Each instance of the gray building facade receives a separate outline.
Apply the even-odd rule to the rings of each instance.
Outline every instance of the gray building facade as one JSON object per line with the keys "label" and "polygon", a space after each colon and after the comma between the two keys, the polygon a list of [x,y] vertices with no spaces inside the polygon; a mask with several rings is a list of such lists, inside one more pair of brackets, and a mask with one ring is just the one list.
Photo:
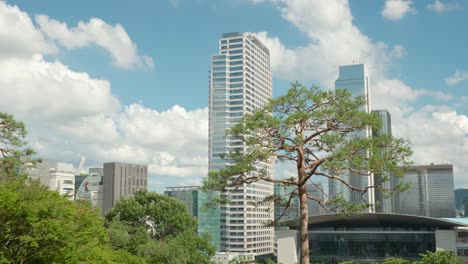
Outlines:
{"label": "gray building facade", "polygon": [[119,198],[131,195],[132,194],[139,190],[147,190],[147,183],[148,169],[146,165],[139,165],[114,162],[109,163],[104,163],[103,174],[103,212],[104,214],[115,205],[115,203]]}
{"label": "gray building facade", "polygon": [[[366,102],[361,110],[369,113],[371,112],[370,87],[370,81],[368,72],[364,64],[353,64],[353,65],[339,66],[339,76],[335,83],[335,89],[347,90],[353,97],[361,96],[365,98]],[[352,191],[343,184],[334,180],[329,180],[329,194],[332,196],[341,195],[348,201],[358,204],[363,203],[361,194],[360,192]],[[373,185],[374,179],[373,175],[367,176],[362,176],[354,175],[349,172],[343,172],[340,177],[355,187],[362,188]],[[350,139],[360,139],[372,136],[372,132],[370,128],[369,128],[351,133],[346,136]],[[371,187],[364,198],[368,203],[373,204],[375,203],[374,189]],[[371,206],[368,211],[374,211]]]}
{"label": "gray building facade", "polygon": [[412,166],[408,168],[404,177],[400,181],[411,184],[410,189],[399,194],[399,213],[435,217],[455,217],[456,212],[455,205],[454,184],[453,165],[449,164],[433,165]]}
{"label": "gray building facade", "polygon": [[286,204],[289,199],[291,193],[294,193],[298,186],[288,186],[284,184],[280,183],[274,183],[274,195],[283,197],[275,202],[274,209],[274,213],[275,221],[278,220],[282,221],[293,220],[299,218],[300,214],[299,213],[300,208],[299,203],[299,199],[296,191],[288,206]]}
{"label": "gray building facade", "polygon": [[[211,62],[209,82],[209,171],[217,170],[233,165],[231,161],[224,159],[224,155],[232,151],[245,151],[246,147],[241,140],[226,136],[226,130],[239,122],[245,114],[252,113],[257,109],[267,104],[272,95],[272,80],[270,66],[270,54],[268,48],[254,36],[247,33],[232,32],[223,34],[218,43],[219,47],[218,53],[211,56]],[[228,196],[230,203],[221,205],[221,251],[259,256],[273,254],[274,228],[265,226],[265,222],[272,221],[274,217],[273,202],[252,204],[274,194],[273,184],[265,181],[260,181],[250,184],[245,184],[236,189],[220,194]],[[273,162],[257,164],[258,169],[264,169],[268,177],[273,177]]]}
{"label": "gray building facade", "polygon": [[[397,202],[398,196],[394,195],[390,197],[387,196],[381,191],[377,189],[374,190],[375,194],[375,211],[381,213],[390,213],[395,212],[395,205]],[[382,122],[380,128],[372,130],[372,135],[377,137],[387,135],[392,136],[391,123],[391,117],[390,113],[386,110],[372,110],[372,113],[376,114],[380,117]],[[387,189],[394,189],[396,186],[396,177],[386,173],[379,175],[374,173],[374,183],[382,186]],[[381,148],[380,153],[382,156],[385,152],[385,148]]]}
{"label": "gray building facade", "polygon": [[[324,198],[323,187],[322,183],[319,182],[314,184],[312,183],[307,183],[307,193],[316,199],[324,201]],[[308,215],[311,216],[316,216],[325,214],[325,209],[319,204],[315,201],[311,199],[308,199]]]}
{"label": "gray building facade", "polygon": [[206,233],[210,235],[212,244],[215,246],[216,251],[220,251],[220,237],[221,233],[220,226],[220,206],[216,205],[208,207],[207,205],[211,200],[217,196],[219,197],[219,193],[215,192],[207,193],[202,191],[196,186],[181,186],[177,187],[166,187],[165,194],[181,202],[186,206],[189,213],[198,220],[198,234],[204,234]]}

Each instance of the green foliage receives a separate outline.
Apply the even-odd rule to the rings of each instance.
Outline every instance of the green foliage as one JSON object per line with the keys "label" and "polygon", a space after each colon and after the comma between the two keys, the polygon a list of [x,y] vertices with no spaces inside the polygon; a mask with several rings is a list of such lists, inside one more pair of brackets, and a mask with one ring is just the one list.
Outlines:
{"label": "green foliage", "polygon": [[408,260],[403,259],[399,258],[389,258],[384,260],[383,264],[409,264],[412,263]]}
{"label": "green foliage", "polygon": [[[245,117],[228,131],[228,135],[244,142],[247,148],[246,152],[232,152],[225,156],[226,159],[237,164],[218,171],[211,171],[204,180],[203,187],[206,191],[223,191],[227,188],[258,181],[280,182],[286,185],[300,187],[313,177],[322,177],[341,182],[351,190],[363,193],[369,191],[346,181],[343,175],[358,177],[367,176],[371,173],[381,174],[386,173],[402,177],[404,170],[404,166],[409,164],[408,160],[412,153],[407,141],[386,135],[368,138],[352,136],[367,129],[380,127],[381,121],[378,115],[367,113],[362,110],[365,102],[363,97],[352,97],[346,90],[324,91],[315,86],[309,89],[295,82],[286,95],[273,99],[264,107]],[[258,163],[270,163],[274,161],[291,162],[298,168],[296,179],[274,180],[268,175],[266,170],[259,168]],[[352,205],[340,197],[331,197],[329,201],[330,209],[340,212],[358,212],[371,204]],[[398,186],[397,190],[384,189],[382,180],[374,187],[386,193],[403,190],[406,186]],[[292,194],[297,196],[299,191]],[[388,177],[381,178],[388,181]]]}
{"label": "green foliage", "polygon": [[[116,253],[125,256],[126,252],[114,252],[108,245],[108,237],[101,218],[95,210],[85,203],[74,203],[61,196],[57,192],[51,191],[37,181],[21,179],[14,179],[0,183],[0,259],[5,259],[11,261],[10,263],[126,263],[112,260]],[[135,260],[133,263],[143,263]],[[125,257],[130,260],[133,256]]]}
{"label": "green foliage", "polygon": [[149,263],[209,263],[211,258],[215,253],[208,237],[197,235],[197,223],[195,219],[189,215],[185,206],[180,202],[170,197],[152,192],[140,191],[134,194],[134,196],[121,198],[111,210],[106,215],[106,224],[108,228],[110,243],[113,249],[125,250],[142,257]]}
{"label": "green foliage", "polygon": [[25,170],[33,165],[35,161],[30,157],[35,152],[31,149],[26,147],[27,143],[24,139],[27,133],[24,124],[15,120],[13,116],[5,113],[0,112],[0,179],[13,178],[20,177],[18,176],[26,177]]}
{"label": "green foliage", "polygon": [[[326,209],[340,213],[357,213],[372,205],[364,198],[360,204],[351,203],[341,196],[329,197],[327,203],[307,194],[306,184],[319,177],[338,182],[352,191],[359,193],[363,196],[373,187],[387,194],[402,191],[405,186],[398,186],[394,191],[384,187],[384,180],[388,181],[390,177],[381,177],[376,186],[364,187],[352,184],[351,177],[368,177],[374,173],[378,175],[386,174],[390,175],[403,176],[405,166],[410,164],[409,159],[412,154],[408,141],[390,136],[363,137],[356,135],[378,128],[381,124],[380,116],[363,111],[366,99],[362,97],[354,97],[346,90],[322,91],[316,85],[309,89],[296,82],[292,84],[286,95],[273,99],[264,107],[244,116],[242,120],[227,132],[227,136],[243,142],[246,151],[234,151],[222,157],[234,165],[217,171],[211,171],[203,181],[203,190],[227,192],[245,184],[261,181],[284,184],[296,188],[284,197],[268,197],[264,202],[281,201],[289,201],[292,196],[298,196],[301,202],[301,221],[308,217],[306,199],[313,199]],[[289,163],[296,168],[297,178],[283,179],[273,179],[264,165],[274,162],[284,162]],[[308,243],[301,243],[301,263],[308,263]],[[301,229],[301,239],[307,239],[307,224],[302,224]]]}
{"label": "green foliage", "polygon": [[416,264],[460,264],[464,263],[462,260],[458,259],[454,253],[450,251],[440,250],[441,251],[431,252],[429,251],[424,254],[420,254],[422,258],[420,261],[413,262]]}

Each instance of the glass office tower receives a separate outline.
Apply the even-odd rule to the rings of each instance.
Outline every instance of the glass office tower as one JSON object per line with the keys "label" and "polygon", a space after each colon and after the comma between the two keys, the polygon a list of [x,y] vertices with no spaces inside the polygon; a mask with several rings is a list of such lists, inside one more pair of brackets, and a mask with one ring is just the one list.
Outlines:
{"label": "glass office tower", "polygon": [[[375,199],[376,203],[375,210],[377,212],[386,213],[390,213],[395,212],[396,199],[398,199],[398,194],[395,194],[390,197],[388,197],[378,190],[374,190],[375,194]],[[391,126],[391,118],[390,113],[386,110],[372,110],[372,113],[378,114],[382,121],[381,126],[377,129],[372,130],[372,135],[375,136],[392,135]],[[396,177],[392,176],[387,173],[383,173],[382,175],[374,175],[374,182],[388,189],[394,189],[396,186]],[[380,184],[380,181],[383,177],[387,177],[391,179]],[[383,155],[385,148],[381,148],[380,153]]]}
{"label": "glass office tower", "polygon": [[295,186],[291,186],[285,185],[281,183],[274,183],[274,195],[283,197],[282,201],[279,201],[274,204],[274,214],[275,220],[283,221],[292,220],[298,219],[300,215],[299,197],[297,195],[292,198],[288,207],[285,202],[289,200],[290,194],[294,192],[298,188]]}
{"label": "glass office tower", "polygon": [[[251,113],[256,109],[265,105],[272,96],[272,82],[269,50],[258,39],[250,35],[236,32],[223,34],[219,42],[219,52],[211,57],[211,65],[209,85],[209,171],[218,170],[232,164],[222,159],[222,155],[231,151],[244,151],[245,147],[241,141],[226,137],[226,130],[235,124],[247,113]],[[273,203],[264,203],[257,205],[253,203],[273,194],[273,184],[264,182],[258,182],[250,184],[245,184],[238,189],[230,193],[231,203],[221,205],[221,251],[229,252],[250,253],[258,256],[273,253],[273,244],[274,228],[264,226],[267,221],[273,220]],[[266,169],[267,173],[272,177],[272,164],[260,164],[259,166]]]}
{"label": "glass office tower", "polygon": [[219,195],[217,192],[207,193],[200,190],[198,186],[180,186],[176,187],[166,187],[165,194],[173,198],[182,202],[186,206],[189,213],[198,220],[198,225],[197,232],[201,235],[206,233],[210,235],[212,244],[215,246],[216,251],[220,251],[220,210],[219,206],[214,206],[208,207],[207,205],[213,197]]}
{"label": "glass office tower", "polygon": [[456,213],[455,206],[453,165],[448,164],[442,165],[435,165],[413,166],[409,167],[404,177],[401,181],[405,183],[411,183],[411,188],[400,194],[400,208],[399,213],[436,217],[442,217],[446,218],[455,217]]}
{"label": "glass office tower", "polygon": [[[335,83],[335,89],[345,89],[353,96],[364,96],[366,99],[366,103],[362,108],[363,111],[370,113],[370,82],[368,73],[365,64],[352,64],[354,65],[339,66],[339,76]],[[360,192],[351,191],[351,190],[342,184],[336,181],[330,180],[329,183],[329,191],[331,196],[341,194],[347,200],[356,203],[362,203],[362,197]],[[367,177],[354,175],[347,172],[340,176],[349,183],[359,188],[364,188],[368,186],[372,186],[374,180],[372,175]],[[351,139],[367,138],[371,136],[372,132],[370,128],[348,134]],[[373,188],[370,188],[365,197],[366,201],[372,204],[375,204],[374,192]],[[374,211],[374,208],[370,207],[368,211]]]}

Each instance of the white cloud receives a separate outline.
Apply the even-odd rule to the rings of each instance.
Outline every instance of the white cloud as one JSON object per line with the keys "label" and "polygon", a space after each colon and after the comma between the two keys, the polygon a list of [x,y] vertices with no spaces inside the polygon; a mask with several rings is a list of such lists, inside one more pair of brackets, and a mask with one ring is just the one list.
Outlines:
{"label": "white cloud", "polygon": [[52,62],[45,61],[42,56],[36,55],[28,59],[18,58],[11,58],[0,60],[0,102],[0,106],[12,113],[22,116],[27,116],[31,118],[41,118],[46,120],[59,119],[61,120],[100,113],[106,113],[116,111],[120,106],[119,100],[111,94],[110,82],[91,78],[87,73],[81,73],[72,71],[65,65],[58,61]]}
{"label": "white cloud", "polygon": [[449,163],[454,165],[455,173],[455,181],[456,187],[468,184],[466,160],[468,159],[468,116],[458,113],[452,108],[444,106],[436,106],[428,105],[404,117],[400,115],[392,115],[392,120],[394,132],[399,136],[411,139],[412,145],[414,152],[413,159],[417,165],[434,163],[437,164]]}
{"label": "white cloud", "polygon": [[416,10],[412,7],[413,1],[409,0],[386,0],[384,8],[381,13],[384,18],[391,20],[399,20],[403,18],[406,14],[415,14]]}
{"label": "white cloud", "polygon": [[32,146],[36,148],[39,155],[54,159],[72,162],[81,155],[87,156],[89,161],[102,165],[103,162],[115,161],[128,162],[148,165],[150,174],[161,177],[196,177],[200,178],[207,174],[208,156],[208,112],[207,108],[189,111],[177,105],[162,113],[138,104],[133,104],[120,111],[107,115],[98,114],[81,118],[70,122],[50,123],[42,123],[26,122],[27,125],[34,124],[34,130],[31,136]]}
{"label": "white cloud", "polygon": [[[406,56],[406,50],[400,45],[393,46],[373,40],[364,34],[354,25],[348,2],[344,0],[324,1],[300,0],[285,1],[277,0],[269,0],[279,8],[283,17],[294,25],[309,38],[309,44],[299,47],[288,47],[282,43],[280,39],[265,32],[255,33],[258,38],[268,46],[270,50],[272,71],[275,77],[281,79],[321,82],[322,86],[331,88],[338,75],[338,66],[350,64],[354,61],[358,63],[365,63],[370,71],[371,83],[371,101],[373,109],[388,109],[392,117],[393,131],[397,136],[410,139],[414,150],[414,160],[417,164],[440,163],[450,162],[454,164],[455,170],[459,173],[468,171],[466,163],[468,150],[468,137],[460,123],[467,121],[458,121],[456,129],[452,129],[455,123],[447,118],[442,120],[441,116],[435,113],[453,113],[454,109],[441,106],[426,106],[420,108],[421,97],[430,97],[437,102],[445,102],[453,99],[451,95],[442,91],[422,89],[415,89],[403,81],[388,76],[388,70],[397,59]],[[468,178],[460,174],[455,174],[458,187],[468,183]],[[278,176],[288,176],[286,171],[279,166]],[[457,83],[463,75],[460,71],[456,74]],[[453,120],[464,120],[463,115],[457,114],[458,119]],[[406,2],[410,8],[412,3]],[[412,10],[406,11],[411,13],[416,11]]]}
{"label": "white cloud", "polygon": [[445,79],[445,83],[448,85],[452,86],[457,84],[463,81],[468,80],[468,71],[456,70],[454,74],[446,78]]}
{"label": "white cloud", "polygon": [[391,51],[389,55],[395,58],[401,58],[405,57],[407,53],[405,49],[402,45],[395,45]]}
{"label": "white cloud", "polygon": [[0,59],[15,57],[25,57],[27,58],[37,53],[46,54],[52,54],[58,51],[57,47],[52,42],[48,41],[40,31],[35,28],[28,14],[22,11],[16,6],[7,5],[5,1],[0,1]]}
{"label": "white cloud", "polygon": [[443,3],[443,2],[439,0],[435,0],[435,2],[426,6],[429,9],[437,13],[443,13],[452,11],[457,10],[461,8],[460,4],[456,3]]}
{"label": "white cloud", "polygon": [[67,24],[50,18],[45,15],[37,15],[35,19],[42,31],[51,39],[55,40],[61,45],[68,49],[82,48],[93,44],[105,49],[110,53],[114,65],[124,69],[132,69],[143,66],[151,68],[155,66],[150,56],[139,56],[136,45],[131,39],[120,23],[113,26],[108,24],[99,18],[92,18],[86,23],[80,21],[76,27],[72,28],[68,28]]}
{"label": "white cloud", "polygon": [[[0,109],[12,114],[19,120],[24,121],[29,132],[28,139],[31,145],[37,152],[39,157],[76,164],[82,154],[88,157],[87,165],[100,166],[105,162],[114,161],[130,162],[149,165],[151,177],[176,177],[195,180],[207,174],[208,158],[208,113],[207,108],[189,111],[177,105],[167,111],[159,112],[136,103],[123,108],[119,101],[112,93],[110,81],[97,79],[84,72],[77,72],[57,60],[48,61],[44,57],[58,51],[54,43],[48,41],[41,31],[36,28],[27,14],[16,7],[7,5],[0,1],[0,77]],[[136,48],[121,25],[111,26],[98,19],[93,19],[86,23],[80,22],[76,28],[69,29],[66,24],[58,22],[45,16],[38,16],[37,20],[49,37],[69,49],[84,47],[93,43],[109,50],[116,63],[123,67],[153,64],[151,58],[137,55]]]}
{"label": "white cloud", "polygon": [[[306,0],[278,1],[272,0],[280,9],[283,18],[292,23],[308,37],[309,41],[308,45],[291,48],[286,47],[277,37],[271,36],[264,32],[254,34],[269,47],[271,56],[271,67],[275,77],[291,80],[312,81],[318,81],[324,86],[330,88],[337,76],[338,65],[345,65],[355,63],[366,63],[371,73],[378,72],[383,72],[392,55],[391,50],[385,43],[375,42],[365,35],[354,25],[350,9],[347,1],[340,0],[328,1],[312,1]],[[398,46],[395,50],[404,51],[402,46]]]}

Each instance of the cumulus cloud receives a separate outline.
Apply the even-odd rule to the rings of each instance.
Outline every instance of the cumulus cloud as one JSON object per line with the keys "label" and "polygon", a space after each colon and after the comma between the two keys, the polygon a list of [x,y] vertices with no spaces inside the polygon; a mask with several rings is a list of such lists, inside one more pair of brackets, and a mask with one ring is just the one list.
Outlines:
{"label": "cumulus cloud", "polygon": [[391,51],[389,55],[395,58],[401,58],[405,57],[407,53],[405,49],[402,45],[395,45]]}
{"label": "cumulus cloud", "polygon": [[53,54],[59,51],[56,46],[45,38],[41,31],[37,30],[33,24],[28,14],[22,11],[16,6],[7,5],[5,1],[0,1],[0,59],[13,57],[16,58],[21,57],[26,58],[38,53],[45,54]]}
{"label": "cumulus cloud", "polygon": [[406,14],[415,14],[416,10],[412,7],[413,1],[409,0],[386,0],[384,8],[381,13],[384,18],[391,20],[399,20],[403,18]]}
{"label": "cumulus cloud", "polygon": [[468,80],[468,71],[458,70],[456,70],[454,74],[444,79],[446,84],[451,86],[456,85],[461,82],[467,80]]}
{"label": "cumulus cloud", "polygon": [[414,150],[413,158],[417,164],[428,164],[432,163],[439,164],[448,163],[454,165],[455,185],[459,187],[468,187],[466,161],[468,158],[468,116],[459,113],[453,108],[442,106],[427,105],[405,117],[398,115],[392,115],[392,121],[395,134],[410,139]]}
{"label": "cumulus cloud", "polygon": [[36,17],[41,30],[35,27],[28,14],[18,8],[0,1],[0,82],[0,110],[13,114],[19,120],[24,121],[29,132],[28,141],[39,157],[65,162],[76,163],[81,155],[87,156],[88,166],[99,167],[105,162],[114,161],[130,162],[149,165],[151,188],[165,181],[155,179],[176,178],[195,181],[207,174],[208,156],[208,109],[187,110],[177,105],[166,111],[159,112],[139,104],[122,107],[117,97],[113,96],[110,81],[94,78],[85,72],[77,72],[58,60],[47,60],[45,55],[53,55],[59,50],[51,39],[67,49],[81,48],[93,44],[102,46],[110,52],[116,64],[122,67],[132,67],[152,64],[151,58],[137,55],[136,45],[132,42],[121,25],[110,26],[98,19],[92,19],[87,23],[80,22],[77,27],[69,29],[65,24],[44,16]]}
{"label": "cumulus cloud", "polygon": [[428,9],[433,11],[437,13],[443,13],[452,11],[457,10],[461,8],[460,4],[456,3],[445,3],[439,0],[435,0],[435,2],[426,6]]}
{"label": "cumulus cloud", "polygon": [[[373,109],[388,109],[392,117],[393,131],[398,136],[411,140],[414,151],[414,160],[416,164],[440,163],[453,162],[456,171],[455,178],[458,186],[468,185],[468,181],[464,179],[464,171],[468,171],[466,164],[467,143],[467,135],[461,132],[463,125],[458,125],[457,129],[450,129],[455,124],[448,121],[448,117],[442,120],[441,113],[450,113],[453,117],[454,109],[441,106],[420,106],[421,98],[428,97],[434,102],[444,103],[453,99],[451,94],[440,91],[413,88],[403,81],[388,76],[388,68],[399,59],[406,56],[406,50],[400,45],[393,46],[373,40],[364,34],[354,25],[348,1],[343,0],[325,1],[297,0],[286,1],[278,0],[268,1],[277,6],[281,12],[283,18],[290,22],[309,38],[309,44],[298,47],[288,47],[282,43],[280,39],[265,32],[255,33],[257,37],[269,47],[271,56],[271,65],[274,76],[281,79],[321,82],[322,86],[331,88],[338,75],[338,66],[350,64],[354,61],[358,63],[365,63],[368,67],[371,79],[371,104]],[[386,1],[390,8],[400,7],[400,15],[394,15],[395,19],[406,14],[416,12],[412,8],[413,1]],[[458,83],[466,75],[459,70],[449,83]],[[277,172],[277,176],[288,175],[281,167]],[[458,122],[465,122],[463,116],[457,112]]]}
{"label": "cumulus cloud", "polygon": [[37,15],[35,19],[42,31],[51,39],[56,41],[65,48],[70,49],[82,48],[91,45],[96,45],[104,49],[109,52],[112,59],[113,64],[118,67],[125,69],[132,69],[140,67],[145,67],[154,68],[153,60],[148,56],[139,56],[136,45],[132,40],[124,28],[119,23],[113,26],[108,24],[99,18],[91,18],[87,23],[80,21],[76,27],[69,28],[66,23],[52,19],[45,15]]}
{"label": "cumulus cloud", "polygon": [[28,59],[18,58],[11,58],[0,60],[0,104],[3,109],[21,116],[28,116],[32,118],[41,118],[45,120],[60,120],[89,115],[112,112],[116,111],[120,106],[119,100],[111,94],[111,90],[110,83],[105,80],[93,79],[86,73],[82,73],[73,71],[59,61],[51,62],[45,61],[41,55],[36,55]]}
{"label": "cumulus cloud", "polygon": [[[282,17],[294,25],[308,37],[309,41],[308,45],[291,48],[286,47],[277,37],[271,36],[264,32],[254,34],[269,47],[271,56],[271,66],[274,76],[290,80],[313,81],[319,81],[324,87],[330,87],[336,78],[338,66],[355,63],[366,63],[371,73],[384,71],[383,67],[389,62],[391,55],[391,49],[385,43],[375,42],[361,32],[354,24],[348,2],[339,0],[329,1],[308,1],[304,0],[282,1],[271,0],[281,11]],[[403,51],[403,47],[399,46],[396,50]]]}
{"label": "cumulus cloud", "polygon": [[189,111],[177,105],[167,111],[159,112],[138,104],[134,104],[107,116],[98,114],[73,121],[57,123],[54,132],[55,138],[47,140],[44,147],[43,133],[47,130],[39,124],[35,124],[36,130],[33,134],[32,139],[33,146],[37,146],[39,154],[58,159],[77,157],[81,155],[87,155],[91,161],[107,162],[112,161],[130,162],[140,164],[147,164],[152,175],[171,177],[202,177],[207,174],[208,156],[208,112],[207,108]]}

